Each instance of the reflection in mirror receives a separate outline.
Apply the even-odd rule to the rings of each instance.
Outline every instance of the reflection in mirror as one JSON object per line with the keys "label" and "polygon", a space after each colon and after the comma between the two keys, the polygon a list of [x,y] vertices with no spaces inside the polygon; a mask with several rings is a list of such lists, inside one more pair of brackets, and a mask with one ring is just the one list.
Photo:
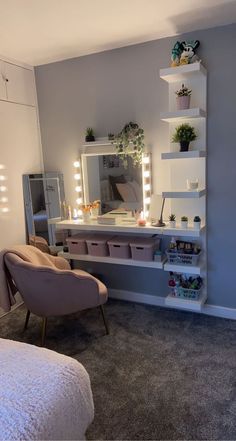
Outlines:
{"label": "reflection in mirror", "polygon": [[101,200],[101,214],[104,214],[113,210],[120,209],[126,209],[133,212],[140,211],[143,207],[142,180],[142,168],[133,164],[133,160],[130,155],[127,159],[127,164],[125,168],[121,159],[116,154],[111,154],[107,155],[86,156],[86,173],[84,173],[84,191],[86,203],[90,203],[96,200]]}
{"label": "reflection in mirror", "polygon": [[23,186],[25,210],[28,235],[34,235],[42,237],[51,245],[55,244],[56,241],[55,236],[55,226],[48,224],[48,220],[52,218],[61,218],[61,211],[62,203],[65,201],[63,175],[60,173],[53,173],[37,174],[29,174],[23,176]]}

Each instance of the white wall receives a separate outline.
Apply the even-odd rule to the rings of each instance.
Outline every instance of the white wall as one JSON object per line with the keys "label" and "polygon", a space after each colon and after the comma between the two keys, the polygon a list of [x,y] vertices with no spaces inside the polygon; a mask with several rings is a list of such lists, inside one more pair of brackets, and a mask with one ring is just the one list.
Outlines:
{"label": "white wall", "polygon": [[[31,106],[0,100],[0,186],[6,187],[6,190],[0,188],[0,249],[16,244],[25,243],[25,224],[23,194],[22,183],[22,175],[26,173],[33,173],[42,171],[42,157],[40,140],[38,126],[37,106]],[[7,202],[1,198],[7,198]]]}

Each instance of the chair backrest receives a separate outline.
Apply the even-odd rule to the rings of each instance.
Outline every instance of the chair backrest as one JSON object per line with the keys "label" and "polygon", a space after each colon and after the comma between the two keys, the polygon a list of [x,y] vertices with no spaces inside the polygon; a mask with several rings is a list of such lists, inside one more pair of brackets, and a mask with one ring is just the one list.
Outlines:
{"label": "chair backrest", "polygon": [[42,237],[41,236],[29,235],[29,243],[30,245],[35,247],[41,250],[42,252],[50,254],[50,249],[46,240]]}
{"label": "chair backrest", "polygon": [[44,316],[63,315],[67,314],[99,305],[99,289],[96,280],[90,277],[81,277],[77,275],[71,270],[63,270],[57,269],[53,263],[48,266],[42,266],[33,264],[24,260],[15,254],[11,253],[7,253],[4,260],[9,272],[27,307],[30,311],[40,316]]}

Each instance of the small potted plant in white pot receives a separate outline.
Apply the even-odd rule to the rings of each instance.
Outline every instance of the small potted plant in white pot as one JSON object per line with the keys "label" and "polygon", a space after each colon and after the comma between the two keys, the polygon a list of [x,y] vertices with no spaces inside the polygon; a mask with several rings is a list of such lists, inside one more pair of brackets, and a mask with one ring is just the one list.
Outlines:
{"label": "small potted plant in white pot", "polygon": [[176,216],[175,214],[171,214],[169,217],[169,222],[170,228],[176,228]]}
{"label": "small potted plant in white pot", "polygon": [[187,229],[188,227],[188,217],[186,216],[182,216],[181,219],[181,228],[183,229]]}
{"label": "small potted plant in white pot", "polygon": [[176,127],[172,138],[172,142],[176,143],[177,141],[180,145],[180,152],[188,151],[190,142],[195,140],[197,137],[194,127],[187,123],[185,123]]}
{"label": "small potted plant in white pot", "polygon": [[180,110],[189,109],[190,107],[190,101],[192,90],[182,84],[182,87],[177,91],[174,93],[177,95],[176,99],[177,109]]}
{"label": "small potted plant in white pot", "polygon": [[194,227],[194,229],[199,230],[200,230],[201,226],[201,218],[199,216],[195,216],[193,221]]}

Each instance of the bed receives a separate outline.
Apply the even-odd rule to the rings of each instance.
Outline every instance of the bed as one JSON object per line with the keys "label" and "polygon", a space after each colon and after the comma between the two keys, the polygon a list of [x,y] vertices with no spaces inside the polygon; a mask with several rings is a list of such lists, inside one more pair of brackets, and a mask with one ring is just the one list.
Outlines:
{"label": "bed", "polygon": [[0,339],[0,440],[85,440],[85,433],[94,416],[93,400],[88,373],[80,363],[71,358],[46,349],[5,339]]}

